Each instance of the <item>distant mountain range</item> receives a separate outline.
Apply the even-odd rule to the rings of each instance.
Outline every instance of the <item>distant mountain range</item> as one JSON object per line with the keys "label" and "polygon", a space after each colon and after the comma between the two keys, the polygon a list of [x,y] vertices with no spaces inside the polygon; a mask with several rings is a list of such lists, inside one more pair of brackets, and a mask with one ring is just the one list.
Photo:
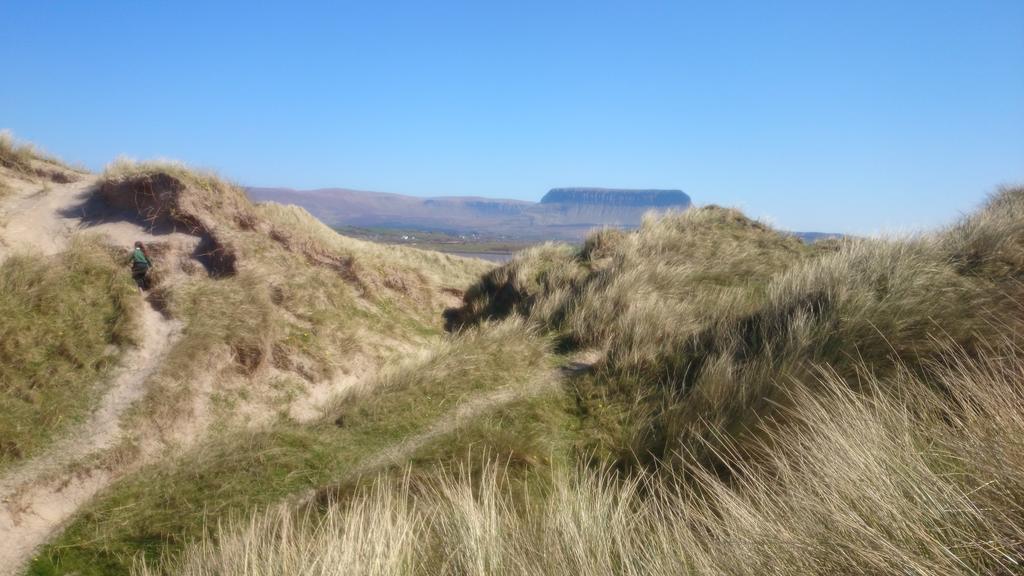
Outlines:
{"label": "distant mountain range", "polygon": [[379,227],[441,231],[460,234],[471,233],[527,239],[580,240],[592,228],[604,226],[635,228],[640,224],[643,214],[649,211],[683,210],[691,205],[690,197],[680,190],[589,188],[553,188],[538,202],[477,197],[444,197],[422,198],[390,193],[370,192],[336,188],[299,191],[285,188],[254,188],[247,189],[253,200],[294,204],[304,207],[319,219],[333,226]]}

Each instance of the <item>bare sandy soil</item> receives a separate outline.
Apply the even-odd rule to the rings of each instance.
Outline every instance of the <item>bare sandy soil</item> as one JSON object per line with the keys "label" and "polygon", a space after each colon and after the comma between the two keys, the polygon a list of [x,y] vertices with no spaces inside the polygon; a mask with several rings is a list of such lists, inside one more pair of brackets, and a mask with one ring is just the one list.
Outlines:
{"label": "bare sandy soil", "polygon": [[195,242],[194,238],[181,233],[153,235],[136,216],[109,209],[98,203],[90,201],[99,178],[91,175],[72,183],[43,185],[18,182],[14,187],[15,193],[0,203],[0,262],[13,253],[27,250],[48,255],[59,253],[65,249],[72,235],[77,232],[97,233],[107,236],[112,244],[129,249],[137,239],[145,242],[162,241]]}

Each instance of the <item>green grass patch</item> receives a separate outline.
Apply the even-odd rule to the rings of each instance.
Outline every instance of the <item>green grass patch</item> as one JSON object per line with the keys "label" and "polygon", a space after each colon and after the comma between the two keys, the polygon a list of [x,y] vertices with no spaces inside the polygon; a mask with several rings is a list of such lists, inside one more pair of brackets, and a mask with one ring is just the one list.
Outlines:
{"label": "green grass patch", "polygon": [[139,300],[129,274],[115,254],[93,239],[77,238],[65,253],[56,256],[14,255],[0,266],[0,414],[0,467],[34,455],[68,425],[88,413],[101,390],[98,384],[118,358],[107,346],[130,346],[136,333],[136,310]]}

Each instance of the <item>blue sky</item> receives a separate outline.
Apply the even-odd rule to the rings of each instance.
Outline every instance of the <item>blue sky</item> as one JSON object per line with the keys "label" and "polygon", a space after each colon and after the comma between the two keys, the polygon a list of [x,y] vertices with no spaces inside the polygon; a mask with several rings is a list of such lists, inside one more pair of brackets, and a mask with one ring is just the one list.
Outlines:
{"label": "blue sky", "polygon": [[792,2],[368,2],[362,3],[6,2],[0,18],[0,125],[62,157],[98,169],[119,154],[139,158],[168,157],[211,168],[244,185],[359,188],[422,195],[473,195],[536,199],[553,186],[671,187],[684,189],[698,202],[738,206],[783,228],[861,233],[938,226],[975,207],[1000,183],[1024,183],[1024,1],[819,1]]}

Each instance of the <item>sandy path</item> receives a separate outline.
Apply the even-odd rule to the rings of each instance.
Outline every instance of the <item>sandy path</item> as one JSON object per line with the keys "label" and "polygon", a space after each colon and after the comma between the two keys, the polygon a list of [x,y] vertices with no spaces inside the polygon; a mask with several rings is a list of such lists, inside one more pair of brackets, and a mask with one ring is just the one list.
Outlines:
{"label": "sandy path", "polygon": [[[46,189],[23,185],[13,197],[5,199],[0,209],[0,263],[9,255],[23,251],[53,255],[65,250],[72,235],[77,232],[103,233],[113,245],[129,249],[137,239],[145,242],[172,241],[194,246],[198,239],[181,233],[155,235],[125,214],[88,202],[99,181],[98,176],[90,176],[73,183],[51,185]],[[93,219],[88,223],[82,220],[87,216]]]}
{"label": "sandy path", "polygon": [[[180,323],[165,318],[146,303],[141,309],[141,341],[139,346],[126,352],[111,379],[108,390],[88,420],[67,433],[40,455],[22,463],[0,476],[0,576],[19,574],[38,547],[55,535],[78,509],[116,477],[117,472],[102,467],[85,465],[90,457],[116,445],[122,437],[121,417],[124,411],[144,395],[148,378],[159,366],[180,332]],[[91,177],[75,183],[53,186],[47,190],[24,189],[3,204],[4,223],[0,229],[0,263],[9,255],[24,250],[55,254],[65,249],[71,236],[78,231],[93,231],[105,233],[113,243],[129,247],[136,237],[146,240],[154,238],[137,224],[117,220],[95,226],[84,225],[79,210],[91,194],[97,178]]]}
{"label": "sandy path", "polygon": [[4,211],[6,224],[0,234],[0,261],[6,258],[7,254],[29,249],[49,255],[58,253],[64,249],[70,236],[80,224],[80,219],[76,216],[65,216],[65,212],[70,210],[75,205],[83,203],[98,180],[94,176],[70,184],[60,185],[52,185],[47,189],[24,188],[21,193],[5,202]]}

